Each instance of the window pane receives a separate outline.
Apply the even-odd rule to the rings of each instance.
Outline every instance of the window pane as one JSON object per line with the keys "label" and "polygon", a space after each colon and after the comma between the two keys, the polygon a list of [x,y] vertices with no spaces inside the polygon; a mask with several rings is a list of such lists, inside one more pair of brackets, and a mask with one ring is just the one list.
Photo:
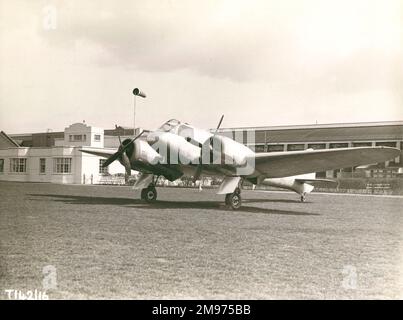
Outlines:
{"label": "window pane", "polygon": [[372,143],[370,142],[353,142],[352,145],[354,147],[361,147],[372,146]]}
{"label": "window pane", "polygon": [[308,148],[316,150],[321,149],[326,149],[326,144],[322,143],[324,144],[308,144]]}
{"label": "window pane", "polygon": [[381,146],[392,147],[396,148],[396,142],[376,142],[376,146]]}
{"label": "window pane", "polygon": [[346,148],[348,147],[348,143],[330,143],[329,147],[332,148]]}
{"label": "window pane", "polygon": [[107,160],[105,159],[100,159],[99,162],[99,173],[102,174],[108,174],[109,170],[108,172],[108,166],[106,167],[102,167],[103,163]]}
{"label": "window pane", "polygon": [[253,150],[257,153],[266,151],[265,150],[265,146],[263,145],[255,145],[255,150]]}
{"label": "window pane", "polygon": [[40,158],[40,173],[45,173],[46,169],[46,159],[44,158]]}
{"label": "window pane", "polygon": [[304,144],[290,144],[288,145],[287,146],[287,150],[290,151],[295,151],[304,150]]}
{"label": "window pane", "polygon": [[71,173],[71,163],[72,159],[70,158],[54,158],[54,172],[57,173]]}
{"label": "window pane", "polygon": [[26,163],[27,159],[25,158],[11,158],[10,161],[10,172],[26,172]]}
{"label": "window pane", "polygon": [[268,152],[281,151],[285,150],[284,149],[284,145],[280,144],[281,145],[268,145]]}

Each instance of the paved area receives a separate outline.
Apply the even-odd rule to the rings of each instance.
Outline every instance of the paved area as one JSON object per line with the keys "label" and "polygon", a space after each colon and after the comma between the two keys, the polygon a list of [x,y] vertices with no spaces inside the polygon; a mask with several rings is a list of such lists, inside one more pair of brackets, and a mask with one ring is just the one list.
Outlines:
{"label": "paved area", "polygon": [[214,195],[214,190],[159,188],[159,201],[152,206],[139,200],[139,192],[128,187],[108,186],[87,186],[0,182],[0,299],[7,299],[4,290],[42,290],[50,272],[58,287],[46,291],[52,299],[123,298],[171,298],[256,299],[295,298],[302,299],[367,298],[372,299],[403,298],[403,198],[322,194],[309,194],[306,203],[300,203],[298,195],[291,193],[243,191],[244,206],[238,211],[226,210],[222,196]]}

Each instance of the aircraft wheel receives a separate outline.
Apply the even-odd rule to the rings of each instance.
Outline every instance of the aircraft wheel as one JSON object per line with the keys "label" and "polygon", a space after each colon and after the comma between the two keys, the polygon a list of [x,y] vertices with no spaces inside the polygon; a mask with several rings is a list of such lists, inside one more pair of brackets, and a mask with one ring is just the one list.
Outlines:
{"label": "aircraft wheel", "polygon": [[225,203],[234,210],[238,209],[241,207],[242,201],[240,194],[234,192],[234,193],[227,194],[225,198]]}
{"label": "aircraft wheel", "polygon": [[304,194],[300,196],[302,197],[300,198],[301,202],[305,202],[306,200],[306,195]]}
{"label": "aircraft wheel", "polygon": [[147,202],[152,203],[150,202],[154,202],[157,198],[157,192],[155,187],[154,186],[150,186],[147,188],[142,189],[141,194],[141,198]]}

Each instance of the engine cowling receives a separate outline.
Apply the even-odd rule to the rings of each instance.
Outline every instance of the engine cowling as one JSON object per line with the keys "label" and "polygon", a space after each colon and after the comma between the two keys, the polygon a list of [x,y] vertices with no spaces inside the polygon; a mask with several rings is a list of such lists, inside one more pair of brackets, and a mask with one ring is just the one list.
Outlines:
{"label": "engine cowling", "polygon": [[163,159],[160,154],[153,149],[147,142],[148,141],[140,140],[136,140],[134,143],[133,148],[133,152],[130,156],[128,155],[132,162],[133,161],[138,160],[147,163],[152,164],[156,164]]}
{"label": "engine cowling", "polygon": [[253,156],[253,151],[244,145],[224,136],[215,136],[210,139],[210,148],[213,159],[209,161],[213,161],[213,163],[226,164],[232,165],[236,167],[241,167],[246,165],[248,157]]}

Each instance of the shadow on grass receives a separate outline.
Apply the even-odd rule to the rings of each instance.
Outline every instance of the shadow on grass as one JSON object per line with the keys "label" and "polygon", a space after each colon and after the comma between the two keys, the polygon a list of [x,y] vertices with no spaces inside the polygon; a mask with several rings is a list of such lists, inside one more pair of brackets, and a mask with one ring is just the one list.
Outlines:
{"label": "shadow on grass", "polygon": [[[210,209],[222,211],[234,212],[234,211],[226,207],[223,202],[219,201],[165,201],[163,200],[155,202],[151,204],[147,203],[143,200],[139,199],[107,197],[82,196],[51,194],[28,194],[33,197],[42,197],[53,198],[51,200],[67,204],[82,205],[110,205],[123,206],[144,209]],[[262,213],[269,214],[290,215],[303,216],[318,215],[320,214],[314,213],[304,212],[262,208],[242,205],[243,206],[235,212]],[[260,199],[242,200],[245,202],[264,202]],[[274,202],[269,200],[266,202]],[[264,199],[265,202],[268,199]]]}
{"label": "shadow on grass", "polygon": [[[302,203],[299,199],[292,200],[286,199],[271,199],[263,198],[265,199],[259,198],[252,199],[254,198],[250,199],[242,199],[242,202],[245,203],[263,203],[267,202],[272,203]],[[305,201],[304,203],[310,203],[310,201]]]}

